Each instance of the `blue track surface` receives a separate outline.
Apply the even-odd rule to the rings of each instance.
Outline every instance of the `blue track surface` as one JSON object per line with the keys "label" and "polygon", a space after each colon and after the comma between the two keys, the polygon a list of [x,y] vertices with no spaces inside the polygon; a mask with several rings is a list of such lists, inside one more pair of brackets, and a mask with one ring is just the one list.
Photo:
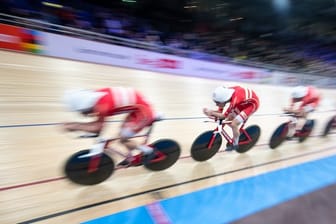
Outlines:
{"label": "blue track surface", "polygon": [[[336,183],[336,156],[333,156],[298,165],[264,174],[217,186],[176,197],[157,202],[165,216],[174,224],[203,224],[205,223],[218,224],[228,223],[246,216],[289,200],[332,184]],[[134,224],[138,223],[145,224],[162,224],[154,217],[152,212],[149,212],[148,206],[144,206],[128,210],[86,222],[84,224],[105,224],[110,223],[127,224],[125,223]]]}

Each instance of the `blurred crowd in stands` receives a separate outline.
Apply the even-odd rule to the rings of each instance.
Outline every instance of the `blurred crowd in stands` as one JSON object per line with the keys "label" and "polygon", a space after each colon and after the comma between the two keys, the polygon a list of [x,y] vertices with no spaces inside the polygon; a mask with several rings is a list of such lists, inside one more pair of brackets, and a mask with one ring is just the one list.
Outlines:
{"label": "blurred crowd in stands", "polygon": [[[67,5],[49,5],[37,0],[0,0],[2,7],[2,12],[6,14],[29,19],[39,22],[47,23],[84,30],[106,35],[149,43],[159,47],[152,49],[155,50],[159,49],[164,52],[160,47],[165,47],[176,50],[167,52],[183,56],[187,56],[192,58],[216,61],[220,62],[229,60],[240,63],[249,63],[261,66],[265,64],[272,66],[276,66],[287,67],[290,71],[333,76],[336,69],[336,49],[335,40],[316,39],[313,35],[309,36],[309,30],[304,27],[299,27],[298,32],[306,34],[300,39],[293,38],[289,41],[280,41],[278,37],[271,33],[261,36],[253,36],[232,28],[222,29],[211,29],[210,26],[197,26],[193,31],[183,32],[168,32],[158,26],[153,26],[153,21],[132,15],[121,9],[113,9],[91,4],[80,0],[68,1],[62,1]],[[56,4],[58,1],[48,1]],[[286,37],[286,32],[281,34]]]}

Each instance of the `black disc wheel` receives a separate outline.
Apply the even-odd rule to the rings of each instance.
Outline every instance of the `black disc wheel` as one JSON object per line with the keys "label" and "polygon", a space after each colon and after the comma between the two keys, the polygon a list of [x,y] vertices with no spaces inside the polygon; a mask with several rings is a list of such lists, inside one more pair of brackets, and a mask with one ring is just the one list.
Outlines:
{"label": "black disc wheel", "polygon": [[[175,164],[176,162],[179,158],[181,151],[179,144],[175,141],[170,139],[161,139],[151,144],[151,145],[154,149],[154,153],[158,154],[157,155],[157,156],[147,163],[144,164],[145,167],[150,170],[157,171],[163,170],[168,168]],[[164,159],[159,159],[161,157]]]}
{"label": "black disc wheel", "polygon": [[[249,135],[250,139],[246,144],[239,144],[239,146],[237,150],[235,150],[239,153],[244,153],[251,149],[256,143],[260,137],[261,131],[260,127],[256,125],[251,125],[245,129],[246,133]],[[239,138],[239,142],[244,142],[248,140],[248,138],[245,133],[242,133]]]}
{"label": "black disc wheel", "polygon": [[284,142],[286,138],[288,133],[288,124],[287,122],[282,124],[278,127],[276,129],[272,135],[270,140],[269,145],[271,149],[275,149],[276,148]]}
{"label": "black disc wheel", "polygon": [[104,181],[111,176],[114,170],[115,166],[113,160],[109,156],[104,153],[97,155],[85,157],[85,154],[89,154],[90,150],[82,150],[72,155],[66,162],[64,169],[65,174],[68,179],[77,184],[84,185],[93,185],[98,184]]}
{"label": "black disc wheel", "polygon": [[310,119],[311,120],[307,120],[302,128],[300,132],[301,132],[301,136],[299,137],[299,141],[300,143],[306,140],[310,135],[315,125],[315,121]]}
{"label": "black disc wheel", "polygon": [[199,161],[205,161],[213,157],[218,151],[221,146],[222,142],[222,137],[218,134],[216,134],[212,131],[206,131],[198,136],[194,141],[191,147],[191,156],[194,160]]}
{"label": "black disc wheel", "polygon": [[323,131],[322,135],[323,137],[327,136],[330,132],[332,128],[333,128],[335,123],[336,117],[334,117],[328,121],[326,127],[325,125],[325,129]]}

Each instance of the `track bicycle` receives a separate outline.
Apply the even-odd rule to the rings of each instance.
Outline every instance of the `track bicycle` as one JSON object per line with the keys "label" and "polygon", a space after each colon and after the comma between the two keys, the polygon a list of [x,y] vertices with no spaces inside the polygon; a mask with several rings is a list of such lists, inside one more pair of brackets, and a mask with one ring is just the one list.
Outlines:
{"label": "track bicycle", "polygon": [[[214,122],[217,124],[216,129],[206,131],[199,135],[194,141],[191,147],[191,156],[194,160],[199,161],[205,161],[213,157],[217,153],[221,146],[223,138],[227,141],[227,146],[232,145],[233,143],[233,139],[227,132],[224,128],[227,124],[231,123],[231,121],[218,120]],[[251,149],[255,145],[258,140],[260,136],[261,130],[258,125],[252,125],[246,128],[245,129],[246,120],[241,126],[239,130],[240,132],[238,149],[235,150],[239,153],[244,153]]]}
{"label": "track bicycle", "polygon": [[[93,185],[98,184],[104,181],[112,175],[116,168],[114,155],[118,155],[124,159],[127,157],[127,153],[124,153],[111,145],[121,139],[120,138],[102,139],[96,134],[91,134],[88,133],[79,137],[81,138],[96,138],[95,144],[90,149],[80,150],[69,157],[65,163],[64,168],[64,172],[67,178],[73,182],[82,185]],[[148,141],[153,129],[153,124],[149,126],[148,130],[145,134],[132,137],[135,138],[143,137],[143,143],[153,148],[156,157],[145,163],[146,155],[139,154],[138,160],[133,162],[131,166],[143,166],[148,169],[154,171],[160,171],[168,168],[175,164],[179,157],[181,152],[179,144],[175,141],[171,139],[160,139],[150,144],[147,144]],[[158,121],[162,119],[157,119],[152,122]]]}
{"label": "track bicycle", "polygon": [[295,132],[293,136],[289,136],[290,132],[290,126],[292,125],[296,126],[297,121],[300,117],[292,113],[286,113],[281,116],[289,116],[290,118],[289,120],[279,125],[273,133],[269,142],[270,149],[274,149],[283,143],[284,141],[289,140],[293,140],[297,139],[300,143],[305,141],[310,135],[315,125],[315,120],[311,119],[306,119],[305,123],[301,129],[297,130],[295,130]]}

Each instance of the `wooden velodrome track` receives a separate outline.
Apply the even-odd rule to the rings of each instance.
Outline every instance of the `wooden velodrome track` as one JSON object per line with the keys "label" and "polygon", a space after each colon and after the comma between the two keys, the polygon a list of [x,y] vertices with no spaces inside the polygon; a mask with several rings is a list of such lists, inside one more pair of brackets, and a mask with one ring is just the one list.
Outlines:
{"label": "wooden velodrome track", "polygon": [[[256,90],[260,94],[261,106],[258,112],[249,120],[248,124],[259,124],[262,129],[262,135],[256,146],[246,154],[220,152],[207,162],[199,163],[192,160],[189,156],[190,146],[197,135],[206,130],[213,128],[213,124],[203,123],[204,118],[201,111],[204,106],[213,107],[210,96],[213,88],[220,84],[232,85],[237,83],[186,77],[100,65],[8,52],[0,50],[0,142],[1,146],[0,167],[1,176],[0,197],[0,223],[78,223],[155,201],[159,198],[166,198],[250,176],[335,154],[336,148],[333,137],[326,138],[312,137],[300,145],[295,142],[287,142],[275,150],[269,149],[267,145],[272,132],[281,122],[288,119],[280,116],[281,110],[288,102],[288,88],[274,86],[243,84]],[[75,139],[64,133],[57,124],[74,119],[80,120],[80,116],[66,111],[62,102],[62,95],[65,89],[80,87],[95,88],[118,85],[135,87],[143,92],[153,103],[158,112],[162,112],[167,119],[156,124],[151,139],[171,138],[179,142],[182,148],[182,155],[176,164],[169,169],[161,172],[151,172],[141,167],[118,170],[106,181],[100,185],[88,187],[76,185],[63,178],[62,168],[65,161],[73,152],[90,147],[93,139]],[[333,99],[334,91],[322,89],[324,100],[319,111],[311,116],[318,120],[314,135],[319,135],[326,121],[334,112],[324,112],[333,108],[326,99]],[[119,127],[119,122],[108,122],[103,136],[112,136]],[[117,117],[113,120],[119,120],[123,117]]]}

